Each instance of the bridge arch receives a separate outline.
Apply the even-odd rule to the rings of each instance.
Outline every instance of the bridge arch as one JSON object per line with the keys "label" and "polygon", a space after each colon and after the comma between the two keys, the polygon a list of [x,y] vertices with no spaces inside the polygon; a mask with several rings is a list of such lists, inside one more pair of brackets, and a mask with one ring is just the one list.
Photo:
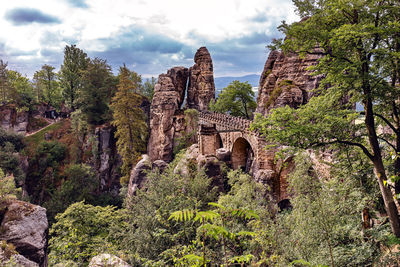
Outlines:
{"label": "bridge arch", "polygon": [[218,134],[217,132],[216,137],[216,149],[223,148],[224,148],[224,146],[222,138],[219,132]]}
{"label": "bridge arch", "polygon": [[242,137],[238,137],[233,144],[232,149],[231,158],[232,162],[232,166],[234,170],[239,169],[239,168],[246,172],[250,172],[251,168],[254,158],[254,152],[249,141]]}

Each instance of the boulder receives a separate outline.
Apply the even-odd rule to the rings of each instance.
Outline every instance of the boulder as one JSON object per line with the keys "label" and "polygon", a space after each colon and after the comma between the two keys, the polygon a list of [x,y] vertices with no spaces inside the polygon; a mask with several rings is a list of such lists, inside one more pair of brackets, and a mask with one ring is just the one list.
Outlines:
{"label": "boulder", "polygon": [[222,172],[221,166],[222,162],[218,160],[215,156],[209,155],[205,156],[205,155],[200,154],[198,144],[194,144],[189,147],[184,155],[178,162],[173,172],[180,174],[184,176],[188,175],[191,167],[204,168],[206,175],[212,179],[211,186],[213,187],[217,187],[220,191],[224,191],[224,184],[225,178]]}
{"label": "boulder", "polygon": [[22,201],[13,200],[7,203],[2,209],[0,231],[0,239],[5,241],[14,245],[17,252],[28,259],[37,263],[41,266],[43,266],[47,259],[46,250],[46,236],[48,228],[48,223],[45,208]]}
{"label": "boulder", "polygon": [[196,109],[199,111],[207,111],[211,99],[215,99],[215,87],[213,73],[213,65],[210,53],[209,52],[206,47],[200,47],[197,51],[194,57],[195,64],[189,69],[189,82],[188,86],[187,107],[189,108]]}
{"label": "boulder", "polygon": [[157,169],[161,172],[163,172],[168,166],[168,165],[165,161],[161,160],[157,160],[152,163],[152,168],[153,170]]}
{"label": "boulder", "polygon": [[189,175],[189,164],[191,163],[197,165],[200,159],[198,158],[202,156],[199,151],[199,146],[198,144],[194,144],[188,148],[183,156],[178,162],[174,170],[174,174],[175,173],[185,176]]}
{"label": "boulder", "polygon": [[218,160],[225,162],[229,164],[231,160],[231,153],[228,149],[224,148],[220,148],[216,150],[216,156]]}
{"label": "boulder", "polygon": [[9,253],[7,250],[7,248],[3,249],[3,247],[0,247],[0,266],[11,266],[30,267],[39,267],[39,265],[38,264],[34,262],[29,260],[23,256],[19,254],[16,254],[8,255]]}
{"label": "boulder", "polygon": [[225,182],[226,178],[222,171],[222,162],[217,159],[217,157],[210,155],[208,155],[201,159],[198,163],[199,167],[201,168],[203,167],[207,176],[212,179],[211,186],[214,187],[218,188],[219,193],[220,192],[224,192],[225,190]]}
{"label": "boulder", "polygon": [[131,171],[129,183],[128,188],[128,195],[133,195],[138,188],[141,188],[146,178],[146,171],[151,169],[152,164],[148,155],[142,155],[142,158]]}
{"label": "boulder", "polygon": [[108,254],[102,254],[92,258],[88,266],[91,267],[131,267],[130,265],[121,259],[116,256]]}

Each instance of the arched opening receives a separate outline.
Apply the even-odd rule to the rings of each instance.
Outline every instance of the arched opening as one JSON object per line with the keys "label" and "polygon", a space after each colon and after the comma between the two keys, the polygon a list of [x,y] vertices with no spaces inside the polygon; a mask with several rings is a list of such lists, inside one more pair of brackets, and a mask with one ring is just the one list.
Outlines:
{"label": "arched opening", "polygon": [[219,133],[217,133],[216,140],[216,149],[223,148],[223,142],[221,137]]}
{"label": "arched opening", "polygon": [[280,210],[280,212],[286,211],[290,211],[292,208],[292,207],[291,203],[289,199],[284,199],[278,202],[278,206]]}
{"label": "arched opening", "polygon": [[249,142],[245,139],[241,137],[240,136],[235,142],[232,149],[232,166],[234,170],[235,170],[239,168],[243,170],[245,172],[249,172],[254,158],[254,153]]}

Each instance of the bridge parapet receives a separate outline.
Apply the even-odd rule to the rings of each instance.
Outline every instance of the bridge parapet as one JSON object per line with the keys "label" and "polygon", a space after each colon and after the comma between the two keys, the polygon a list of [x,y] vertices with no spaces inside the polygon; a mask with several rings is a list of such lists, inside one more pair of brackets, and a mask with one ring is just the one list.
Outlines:
{"label": "bridge parapet", "polygon": [[[212,124],[215,124],[220,128],[234,129],[245,132],[250,132],[249,128],[252,121],[244,118],[236,117],[230,115],[214,112],[200,112],[199,114],[200,122]],[[258,136],[259,136],[259,132],[255,131],[251,133]]]}

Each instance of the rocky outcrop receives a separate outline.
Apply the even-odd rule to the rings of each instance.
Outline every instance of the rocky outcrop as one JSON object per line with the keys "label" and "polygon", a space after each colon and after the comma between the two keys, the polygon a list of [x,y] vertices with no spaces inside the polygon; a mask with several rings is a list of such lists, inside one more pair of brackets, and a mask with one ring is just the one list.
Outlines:
{"label": "rocky outcrop", "polygon": [[150,111],[150,135],[148,145],[148,153],[151,161],[160,160],[170,162],[173,157],[174,147],[179,148],[183,141],[190,144],[197,141],[196,130],[198,123],[186,122],[184,112],[181,107],[184,101],[187,90],[186,107],[200,111],[207,111],[210,100],[215,98],[215,88],[213,74],[213,66],[211,57],[206,47],[202,47],[197,50],[194,59],[195,63],[189,70],[184,67],[175,67],[171,69],[165,74],[159,75],[158,81],[154,89],[154,94]]}
{"label": "rocky outcrop", "polygon": [[223,171],[223,162],[218,160],[216,156],[210,155],[205,156],[200,153],[198,144],[194,144],[189,147],[184,155],[178,162],[173,172],[185,176],[189,175],[190,171],[193,167],[197,167],[199,169],[204,168],[206,174],[211,180],[211,187],[216,187],[220,192],[224,192],[225,186],[224,181],[226,181]]}
{"label": "rocky outcrop", "polygon": [[318,54],[308,55],[301,59],[297,54],[291,53],[287,54],[277,51],[272,51],[269,56],[265,64],[264,69],[261,75],[260,80],[257,102],[257,107],[256,112],[266,115],[271,109],[288,105],[293,108],[296,108],[301,105],[307,103],[310,98],[313,94],[313,90],[317,88],[322,77],[321,75],[317,76],[312,75],[312,71],[306,69],[316,64],[321,55]]}
{"label": "rocky outcrop", "polygon": [[0,215],[1,222],[0,229],[0,240],[3,240],[14,245],[17,252],[31,261],[35,262],[41,266],[45,265],[47,260],[46,249],[46,235],[48,227],[48,223],[46,213],[46,209],[36,205],[21,201],[14,200],[3,204]]}
{"label": "rocky outcrop", "polygon": [[211,57],[206,47],[202,47],[197,50],[194,59],[195,63],[189,70],[189,82],[188,89],[187,104],[188,108],[196,109],[199,111],[207,111],[210,100],[215,98],[215,87],[213,73],[213,65]]}
{"label": "rocky outcrop", "polygon": [[120,176],[118,169],[122,165],[122,161],[120,156],[117,151],[116,143],[116,139],[114,136],[115,128],[106,124],[105,126],[96,127],[94,137],[95,135],[96,142],[90,145],[97,145],[96,149],[98,153],[98,157],[94,158],[94,166],[93,166],[97,173],[100,183],[101,191],[106,192],[110,192],[115,195],[118,195],[120,184],[119,180]]}
{"label": "rocky outcrop", "polygon": [[121,259],[113,255],[107,254],[102,254],[92,258],[88,266],[91,267],[131,267],[130,265]]}
{"label": "rocky outcrop", "polygon": [[25,134],[27,131],[28,124],[29,120],[29,116],[28,112],[24,111],[17,111],[16,107],[13,105],[2,105],[4,106],[0,106],[0,127],[7,130],[17,132],[15,133]]}
{"label": "rocky outcrop", "polygon": [[173,153],[174,135],[175,131],[174,122],[174,116],[179,111],[184,99],[187,80],[188,76],[188,72],[187,68],[181,67],[176,67],[171,69],[165,74],[159,75],[157,84],[155,85],[150,114],[150,136],[148,144],[148,153],[151,160],[163,160],[169,163],[172,159]]}
{"label": "rocky outcrop", "polygon": [[7,255],[11,253],[9,252],[7,248],[7,244],[4,244],[5,248],[4,250],[3,247],[3,243],[1,243],[0,250],[0,266],[9,266],[30,267],[39,267],[39,265],[38,264],[34,262],[29,260],[23,256],[19,254],[14,254],[13,250],[12,252],[11,250],[12,255]]}
{"label": "rocky outcrop", "polygon": [[128,188],[128,195],[133,195],[137,189],[141,188],[145,180],[147,175],[146,171],[150,170],[152,166],[150,159],[148,155],[142,155],[142,158],[131,171],[129,183]]}

